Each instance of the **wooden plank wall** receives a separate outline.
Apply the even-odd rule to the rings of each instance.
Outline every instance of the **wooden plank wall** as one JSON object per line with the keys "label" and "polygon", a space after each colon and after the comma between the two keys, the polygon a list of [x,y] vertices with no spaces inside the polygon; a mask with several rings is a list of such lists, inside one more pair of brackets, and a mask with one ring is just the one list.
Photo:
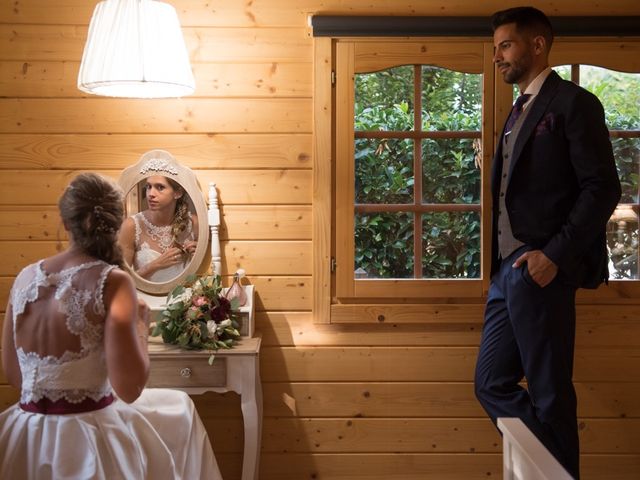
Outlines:
{"label": "wooden plank wall", "polygon": [[[472,376],[481,325],[482,305],[463,305],[455,312],[456,322],[336,326],[314,324],[311,317],[312,65],[313,42],[306,18],[310,13],[389,15],[486,15],[505,6],[499,1],[323,0],[173,0],[181,18],[197,82],[197,95],[181,99],[148,101],[83,97],[74,85],[94,1],[80,0],[11,0],[0,4],[0,300],[4,306],[15,274],[29,262],[58,250],[61,234],[55,203],[65,184],[79,171],[94,170],[114,176],[148,150],[160,147],[173,153],[180,161],[196,170],[202,184],[214,180],[219,187],[223,216],[224,273],[231,273],[241,265],[257,289],[257,328],[263,339],[261,366],[265,401],[260,478],[267,480],[334,479],[478,479],[501,476],[500,439],[473,397]],[[636,298],[607,305],[579,306],[576,365],[584,480],[639,478],[640,461],[640,309]],[[225,479],[240,479],[242,442],[241,412],[236,394],[193,397],[209,430]],[[639,15],[638,0],[530,1],[553,15]],[[1,409],[17,400],[17,392],[5,384],[0,385]]]}

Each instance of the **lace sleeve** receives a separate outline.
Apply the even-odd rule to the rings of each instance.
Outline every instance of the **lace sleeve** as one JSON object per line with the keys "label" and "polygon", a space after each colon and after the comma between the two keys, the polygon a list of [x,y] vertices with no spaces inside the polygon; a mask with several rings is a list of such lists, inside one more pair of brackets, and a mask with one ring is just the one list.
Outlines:
{"label": "lace sleeve", "polygon": [[103,294],[106,281],[108,274],[117,266],[111,265],[107,265],[102,271],[100,275],[100,279],[97,286],[95,291],[94,306],[94,311],[97,315],[104,316],[106,313],[106,307],[104,304]]}

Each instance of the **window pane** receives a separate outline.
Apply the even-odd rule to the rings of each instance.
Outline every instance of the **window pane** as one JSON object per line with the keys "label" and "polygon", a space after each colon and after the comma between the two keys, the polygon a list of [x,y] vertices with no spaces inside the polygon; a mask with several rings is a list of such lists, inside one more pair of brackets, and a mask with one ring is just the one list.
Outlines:
{"label": "window pane", "polygon": [[[611,139],[617,167],[622,187],[622,198],[607,226],[607,240],[610,257],[609,271],[612,279],[624,279],[635,280],[640,279],[638,263],[639,247],[638,243],[639,233],[638,211],[639,195],[638,177],[640,172],[640,140],[637,136],[624,138],[616,137]],[[592,66],[580,65],[580,84],[599,98],[603,105],[608,129],[621,131],[640,130],[640,74],[619,72]]]}
{"label": "window pane", "polygon": [[423,260],[423,278],[480,278],[480,215],[476,212],[438,212],[423,215],[423,235],[424,249],[422,259]]}
{"label": "window pane", "polygon": [[566,80],[571,81],[571,66],[569,65],[560,65],[562,66],[557,66],[553,67],[553,69],[562,79]]}
{"label": "window pane", "polygon": [[376,213],[372,214],[355,214],[355,278],[412,278],[414,265],[413,244],[413,214],[407,213]]}
{"label": "window pane", "polygon": [[638,261],[639,250],[638,225],[639,227],[638,214],[638,208],[629,206],[619,206],[612,216],[607,226],[607,240],[610,257],[609,271],[611,279],[640,279]]}
{"label": "window pane", "polygon": [[412,130],[414,123],[414,79],[413,66],[401,66],[378,72],[355,75],[355,117],[354,129],[365,131],[399,131]]}
{"label": "window pane", "polygon": [[640,201],[639,196],[640,188],[639,184],[640,164],[640,138],[613,138],[612,144],[622,188],[622,195],[620,203],[633,203],[638,204]]}
{"label": "window pane", "polygon": [[423,203],[447,203],[478,204],[480,197],[480,186],[481,177],[477,159],[480,154],[480,139],[428,139],[423,142],[422,157],[423,165]]}
{"label": "window pane", "polygon": [[608,127],[613,130],[640,130],[640,74],[619,72],[599,67],[580,65],[580,85],[598,96],[604,107]]}
{"label": "window pane", "polygon": [[396,139],[355,139],[355,203],[359,204],[394,203],[413,203],[413,187],[414,183],[413,168],[413,141]]}
{"label": "window pane", "polygon": [[423,130],[428,131],[464,130],[479,131],[481,127],[482,81],[482,75],[456,72],[442,68],[430,66],[422,66],[422,120]]}

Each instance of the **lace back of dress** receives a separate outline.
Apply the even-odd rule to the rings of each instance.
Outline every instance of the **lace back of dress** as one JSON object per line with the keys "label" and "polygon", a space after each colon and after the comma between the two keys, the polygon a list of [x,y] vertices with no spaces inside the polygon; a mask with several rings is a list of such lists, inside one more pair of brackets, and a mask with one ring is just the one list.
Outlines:
{"label": "lace back of dress", "polygon": [[22,401],[37,401],[43,397],[55,400],[63,397],[72,402],[77,402],[89,397],[98,399],[110,392],[104,358],[104,332],[105,310],[102,296],[107,275],[113,267],[98,261],[83,264],[57,272],[45,272],[41,262],[26,268],[18,277],[12,292],[14,339],[23,378]]}

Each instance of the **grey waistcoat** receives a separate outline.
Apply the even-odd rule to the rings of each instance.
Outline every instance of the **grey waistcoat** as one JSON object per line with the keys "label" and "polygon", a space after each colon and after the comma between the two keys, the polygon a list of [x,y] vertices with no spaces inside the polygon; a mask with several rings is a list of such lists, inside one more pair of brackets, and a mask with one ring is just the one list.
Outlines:
{"label": "grey waistcoat", "polygon": [[502,150],[503,162],[500,183],[500,189],[498,205],[498,245],[501,258],[506,258],[518,248],[525,244],[517,240],[513,235],[511,225],[505,203],[506,193],[508,185],[508,175],[510,168],[514,144],[524,121],[531,109],[534,98],[523,111],[517,119],[509,135],[505,135],[502,140],[503,142]]}

